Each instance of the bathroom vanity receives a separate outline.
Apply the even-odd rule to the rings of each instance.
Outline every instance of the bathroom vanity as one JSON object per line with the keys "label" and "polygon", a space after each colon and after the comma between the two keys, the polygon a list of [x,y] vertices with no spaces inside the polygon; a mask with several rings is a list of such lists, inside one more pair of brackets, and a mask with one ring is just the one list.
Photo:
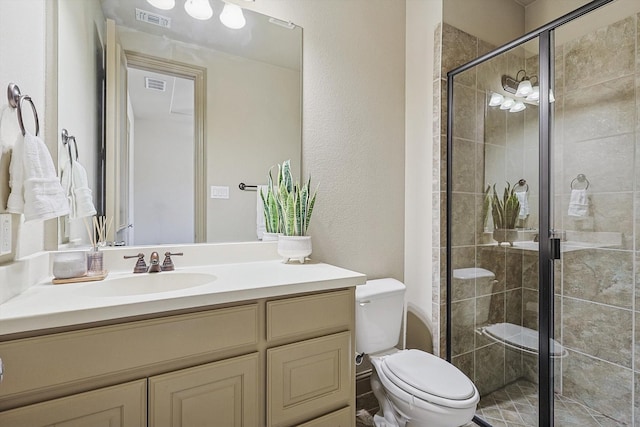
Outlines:
{"label": "bathroom vanity", "polygon": [[[119,426],[327,426],[351,426],[355,417],[355,375],[353,371],[355,286],[364,283],[365,275],[319,263],[297,265],[268,260],[184,268],[216,277],[210,284],[163,292],[120,296],[87,296],[82,292],[132,274],[118,274],[102,283],[57,286],[42,283],[0,306],[0,354],[4,367],[4,379],[0,385],[0,425]],[[34,329],[35,319],[50,326],[45,329]],[[48,300],[48,308],[19,309],[44,303]],[[187,277],[177,273],[176,280]]]}

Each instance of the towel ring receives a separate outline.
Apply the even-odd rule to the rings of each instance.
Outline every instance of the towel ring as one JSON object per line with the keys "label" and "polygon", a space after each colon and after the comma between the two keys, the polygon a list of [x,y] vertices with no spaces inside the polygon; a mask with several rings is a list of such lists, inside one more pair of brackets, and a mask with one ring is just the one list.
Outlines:
{"label": "towel ring", "polygon": [[78,151],[77,142],[75,136],[70,136],[67,130],[63,128],[61,132],[61,139],[64,146],[67,146],[69,155],[70,162],[73,163],[73,159],[72,154],[70,141],[72,140],[74,145],[75,151],[75,160],[78,161],[79,159],[79,155]]}
{"label": "towel ring", "polygon": [[[528,184],[525,179],[520,179],[517,183],[516,187],[524,187],[525,189],[524,191],[525,193],[529,191],[529,187]],[[515,187],[514,190],[515,192]]]}
{"label": "towel ring", "polygon": [[574,186],[577,180],[578,183],[585,183],[586,181],[586,187],[584,188],[585,190],[589,188],[590,184],[589,180],[588,180],[584,174],[578,174],[577,177],[572,180],[570,186],[571,189],[575,189]]}
{"label": "towel ring", "polygon": [[21,95],[20,89],[16,84],[10,83],[7,90],[8,101],[10,106],[17,109],[18,122],[23,136],[26,135],[26,132],[23,120],[22,113],[22,104],[25,100],[29,102],[34,116],[35,124],[36,128],[35,135],[39,135],[39,121],[37,111],[34,103],[31,97],[27,95]]}

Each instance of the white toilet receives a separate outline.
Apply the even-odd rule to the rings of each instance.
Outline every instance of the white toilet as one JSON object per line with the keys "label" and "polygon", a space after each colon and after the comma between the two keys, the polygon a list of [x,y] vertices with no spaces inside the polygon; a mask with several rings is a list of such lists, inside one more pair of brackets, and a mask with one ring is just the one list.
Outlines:
{"label": "white toilet", "polygon": [[369,280],[366,285],[356,287],[356,349],[358,353],[365,353],[369,355],[374,369],[371,379],[372,389],[380,405],[380,412],[374,416],[375,427],[457,427],[471,421],[475,413],[480,396],[472,381],[453,365],[431,354],[418,350],[399,350],[394,347],[399,341],[403,318],[405,285],[394,279]]}

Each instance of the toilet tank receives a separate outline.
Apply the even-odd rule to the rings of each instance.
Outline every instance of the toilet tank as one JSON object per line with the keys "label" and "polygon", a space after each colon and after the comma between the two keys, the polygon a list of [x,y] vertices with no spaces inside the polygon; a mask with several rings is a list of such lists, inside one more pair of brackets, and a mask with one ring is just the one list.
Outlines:
{"label": "toilet tank", "polygon": [[363,285],[356,287],[356,352],[371,354],[394,347],[399,341],[403,317],[405,285],[394,279],[388,278],[368,281]]}

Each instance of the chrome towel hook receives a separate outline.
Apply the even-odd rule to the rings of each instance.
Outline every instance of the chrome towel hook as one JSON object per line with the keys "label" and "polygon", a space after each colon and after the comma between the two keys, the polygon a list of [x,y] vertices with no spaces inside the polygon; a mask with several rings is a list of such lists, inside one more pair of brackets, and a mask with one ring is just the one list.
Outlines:
{"label": "chrome towel hook", "polygon": [[22,95],[18,86],[14,83],[10,83],[8,87],[7,93],[9,105],[13,108],[17,108],[17,112],[18,122],[23,136],[26,135],[26,132],[23,120],[22,111],[22,104],[25,100],[29,102],[34,116],[36,129],[35,134],[36,136],[39,135],[39,121],[37,111],[32,99],[29,95]]}

